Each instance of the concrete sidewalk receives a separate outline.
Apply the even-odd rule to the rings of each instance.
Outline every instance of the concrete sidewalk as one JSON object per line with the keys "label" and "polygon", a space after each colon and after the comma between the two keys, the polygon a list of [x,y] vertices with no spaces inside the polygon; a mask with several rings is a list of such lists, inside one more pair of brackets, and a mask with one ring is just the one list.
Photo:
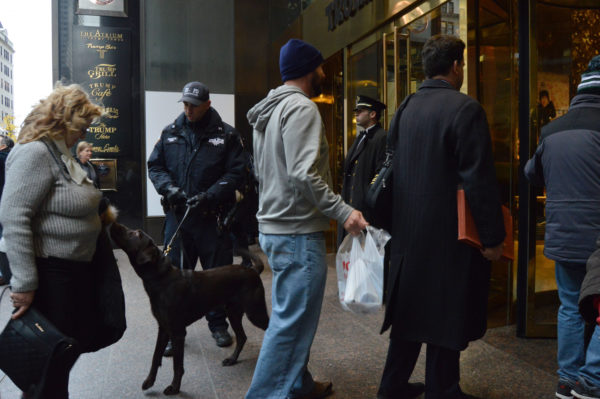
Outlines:
{"label": "concrete sidewalk", "polygon": [[[126,298],[128,328],[123,338],[117,343],[96,353],[83,355],[76,364],[71,374],[70,391],[72,399],[167,398],[162,392],[170,383],[172,376],[172,360],[165,357],[154,387],[142,392],[141,386],[149,370],[158,326],[151,314],[149,302],[140,280],[135,274],[123,252],[116,250]],[[330,398],[347,399],[375,398],[387,350],[388,336],[378,334],[383,314],[364,316],[355,315],[342,310],[337,299],[337,286],[333,256],[330,256],[327,286],[319,327],[311,352],[310,369],[314,377],[319,380],[332,379],[335,393]],[[553,398],[556,381],[556,341],[551,339],[541,340],[520,339],[515,337],[514,326],[490,329],[484,339],[472,343],[461,357],[461,385],[464,391],[485,399],[532,398]],[[221,361],[229,355],[234,348],[217,348],[204,319],[192,324],[187,331],[184,366],[185,370],[180,394],[173,397],[201,399],[241,399],[250,385],[264,332],[243,319],[248,340],[237,364],[231,367],[221,367]],[[9,379],[0,372],[0,399],[19,399],[20,392]],[[424,381],[425,358],[423,350],[411,380]],[[0,305],[0,326],[4,325],[10,314],[10,301],[5,298]],[[269,307],[272,276],[268,267],[262,275]]]}

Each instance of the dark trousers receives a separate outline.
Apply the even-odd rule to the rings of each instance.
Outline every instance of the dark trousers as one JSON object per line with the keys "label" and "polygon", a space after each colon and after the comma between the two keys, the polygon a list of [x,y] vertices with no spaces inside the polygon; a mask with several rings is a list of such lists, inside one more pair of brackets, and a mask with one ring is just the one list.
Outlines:
{"label": "dark trousers", "polygon": [[[426,364],[425,399],[457,399],[463,397],[459,385],[460,376],[459,367],[460,352],[459,351],[428,344],[426,351]],[[388,353],[378,393],[391,398],[403,398],[402,394],[407,385],[419,355],[422,343],[406,341],[399,339],[390,339]]]}
{"label": "dark trousers", "polygon": [[[92,275],[90,271],[91,263],[71,261],[55,258],[39,258],[36,260],[38,269],[38,285],[32,306],[36,308],[64,334],[77,340],[81,347],[85,345],[87,337],[90,337],[92,300],[90,293],[94,292]],[[79,355],[78,353],[71,358],[53,364],[48,373],[42,397],[44,399],[65,399],[69,397],[68,390],[69,374]]]}
{"label": "dark trousers", "polygon": [[[185,223],[179,234],[179,238],[174,241],[169,257],[174,265],[179,268],[181,264],[184,269],[193,270],[199,259],[203,270],[231,264],[233,260],[231,241],[226,234],[218,234],[216,217],[207,217]],[[224,307],[218,307],[207,313],[206,318],[211,332],[228,329]],[[173,212],[169,212],[166,216],[164,233],[166,245],[174,233],[179,221]]]}
{"label": "dark trousers", "polygon": [[[248,234],[242,225],[242,224],[236,221],[232,224],[231,229],[229,236],[231,240],[233,249],[233,252],[235,255],[238,248],[249,252]],[[251,261],[249,257],[245,255],[241,255],[242,259],[242,265],[248,266],[252,265]]]}

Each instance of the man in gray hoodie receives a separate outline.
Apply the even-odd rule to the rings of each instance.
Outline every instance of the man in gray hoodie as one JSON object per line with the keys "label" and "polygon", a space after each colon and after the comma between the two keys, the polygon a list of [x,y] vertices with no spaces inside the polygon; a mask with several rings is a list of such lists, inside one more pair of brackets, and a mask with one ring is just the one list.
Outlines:
{"label": "man in gray hoodie", "polygon": [[292,39],[280,49],[280,70],[284,84],[269,92],[268,96],[252,108],[246,116],[254,129],[253,136],[256,174],[259,182],[259,209],[257,214],[260,244],[267,256],[273,273],[271,318],[265,335],[253,378],[245,399],[323,398],[332,393],[332,382],[315,382],[307,368],[311,346],[317,329],[324,293],[327,271],[324,231],[329,229],[329,219],[336,219],[350,234],[357,234],[368,225],[361,213],[345,203],[340,196],[333,193],[331,174],[329,169],[328,146],[321,117],[317,105],[309,99],[320,94],[322,81],[325,77],[322,67],[323,57],[316,48],[300,40]]}

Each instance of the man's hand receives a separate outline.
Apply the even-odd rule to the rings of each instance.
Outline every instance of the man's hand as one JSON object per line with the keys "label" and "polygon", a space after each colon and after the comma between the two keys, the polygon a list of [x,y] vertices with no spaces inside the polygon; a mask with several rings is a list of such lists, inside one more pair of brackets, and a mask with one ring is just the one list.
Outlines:
{"label": "man's hand", "polygon": [[346,220],[344,223],[344,229],[353,235],[357,235],[369,225],[369,224],[364,218],[361,212],[355,209]]}
{"label": "man's hand", "polygon": [[12,319],[16,319],[23,315],[31,305],[33,301],[34,297],[35,291],[29,291],[27,292],[19,292],[21,293],[13,292],[11,293],[10,297],[14,307],[18,309],[11,317]]}
{"label": "man's hand", "polygon": [[187,197],[186,199],[186,194],[181,188],[173,186],[170,186],[166,194],[167,201],[168,201],[171,206],[173,206],[182,205],[186,203]]}
{"label": "man's hand", "polygon": [[192,208],[201,207],[205,207],[209,199],[207,193],[203,192],[192,197],[187,200],[186,205]]}
{"label": "man's hand", "polygon": [[504,245],[504,243],[500,243],[498,246],[490,248],[484,248],[480,250],[483,256],[487,259],[491,261],[496,261],[500,259],[503,251]]}

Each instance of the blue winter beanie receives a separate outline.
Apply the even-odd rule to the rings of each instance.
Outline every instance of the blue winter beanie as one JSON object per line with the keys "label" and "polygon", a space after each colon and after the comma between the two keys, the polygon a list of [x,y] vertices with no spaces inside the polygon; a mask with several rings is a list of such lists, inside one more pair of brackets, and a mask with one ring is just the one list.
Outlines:
{"label": "blue winter beanie", "polygon": [[581,76],[581,82],[578,86],[577,90],[577,94],[583,94],[587,93],[592,94],[600,94],[600,54],[591,59],[586,70]]}
{"label": "blue winter beanie", "polygon": [[290,39],[285,45],[281,47],[279,63],[281,76],[283,82],[301,77],[315,70],[318,66],[322,64],[324,60],[321,53],[313,46],[299,39]]}

